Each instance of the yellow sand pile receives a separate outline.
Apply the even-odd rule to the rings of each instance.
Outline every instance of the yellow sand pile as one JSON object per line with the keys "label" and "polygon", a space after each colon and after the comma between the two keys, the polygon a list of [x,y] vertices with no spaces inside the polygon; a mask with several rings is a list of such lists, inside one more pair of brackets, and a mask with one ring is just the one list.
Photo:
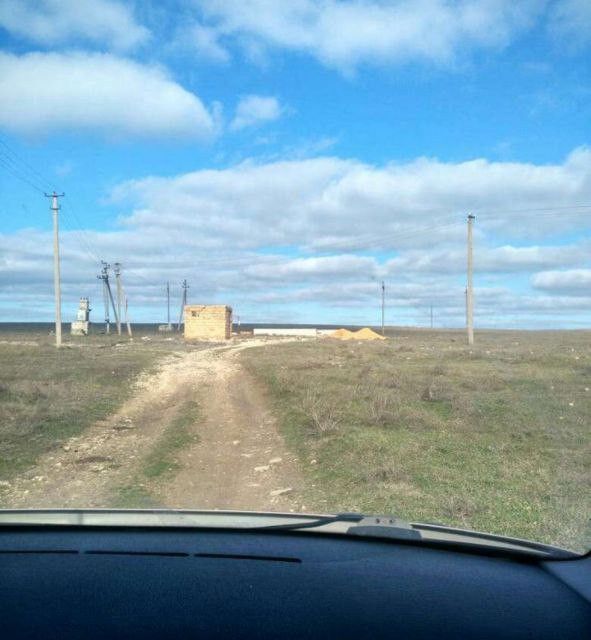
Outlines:
{"label": "yellow sand pile", "polygon": [[343,328],[337,330],[328,335],[330,337],[342,340],[384,340],[385,338],[367,327],[354,332],[352,332]]}
{"label": "yellow sand pile", "polygon": [[330,337],[335,338],[342,340],[349,340],[354,339],[355,334],[347,329],[341,328],[329,334]]}
{"label": "yellow sand pile", "polygon": [[354,339],[361,340],[383,340],[386,338],[381,335],[366,327],[354,333]]}

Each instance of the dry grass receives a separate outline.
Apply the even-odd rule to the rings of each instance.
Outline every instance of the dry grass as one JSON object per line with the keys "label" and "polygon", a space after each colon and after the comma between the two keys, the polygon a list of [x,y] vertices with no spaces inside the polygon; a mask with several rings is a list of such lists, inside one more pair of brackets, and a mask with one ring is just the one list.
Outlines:
{"label": "dry grass", "polygon": [[133,342],[113,336],[95,336],[69,340],[64,348],[57,350],[47,335],[12,335],[3,333],[0,350],[0,479],[5,480],[33,465],[38,456],[84,430],[87,426],[115,411],[132,391],[134,378],[172,348],[173,342],[155,338],[145,341],[138,339]]}
{"label": "dry grass", "polygon": [[461,334],[450,332],[415,332],[400,333],[386,343],[345,343],[329,340],[281,345],[243,352],[243,358],[251,370],[268,384],[288,440],[304,462],[314,459],[318,463],[307,466],[309,481],[305,505],[318,510],[393,513],[409,519],[442,522],[581,548],[585,542],[591,505],[591,333],[579,332],[488,332],[477,335],[477,346],[466,348]]}
{"label": "dry grass", "polygon": [[315,388],[307,387],[303,395],[301,407],[303,412],[308,419],[310,426],[315,433],[320,434],[324,434],[336,431],[340,422],[336,408]]}

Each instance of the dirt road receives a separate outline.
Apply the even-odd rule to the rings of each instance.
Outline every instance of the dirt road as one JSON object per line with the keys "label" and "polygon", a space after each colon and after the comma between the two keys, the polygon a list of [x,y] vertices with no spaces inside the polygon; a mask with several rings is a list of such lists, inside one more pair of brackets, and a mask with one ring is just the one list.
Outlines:
{"label": "dirt road", "polygon": [[[297,461],[286,449],[259,385],[240,364],[238,356],[242,349],[260,346],[261,341],[252,340],[225,347],[212,347],[199,351],[174,353],[161,362],[157,371],[138,380],[133,396],[117,412],[41,458],[35,467],[0,490],[0,506],[4,508],[77,507],[108,507],[116,503],[121,488],[137,488],[158,507],[282,510],[301,509],[299,491],[302,487]],[[178,473],[151,480],[142,474],[142,461],[157,448],[159,439],[170,425],[179,407],[188,400],[196,400],[200,408],[200,418],[188,428],[196,437],[196,442],[175,453]]]}

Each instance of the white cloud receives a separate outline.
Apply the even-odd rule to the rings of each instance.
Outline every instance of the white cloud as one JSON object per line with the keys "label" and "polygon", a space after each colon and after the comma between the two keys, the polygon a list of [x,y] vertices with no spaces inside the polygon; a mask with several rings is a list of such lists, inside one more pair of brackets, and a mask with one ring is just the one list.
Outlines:
{"label": "white cloud", "polygon": [[52,53],[30,53],[22,56],[0,53],[0,127],[19,133],[31,135],[42,135],[57,131],[85,130],[99,133],[111,138],[130,136],[139,137],[181,137],[200,138],[212,135],[215,129],[214,120],[199,98],[179,85],[161,68],[147,66],[108,54]]}
{"label": "white cloud", "polygon": [[565,45],[570,48],[577,48],[591,44],[591,2],[588,0],[561,0],[552,4],[550,14],[548,20],[548,28],[551,34],[559,41],[561,45]]}
{"label": "white cloud", "polygon": [[[478,326],[583,326],[591,313],[589,257],[589,209],[553,209],[575,203],[591,203],[591,152],[581,148],[556,165],[490,162],[483,159],[453,164],[427,159],[378,167],[332,157],[257,164],[249,161],[226,169],[203,170],[168,178],[154,177],[123,183],[112,192],[111,205],[120,209],[120,227],[113,231],[86,231],[84,244],[78,234],[63,230],[62,245],[65,305],[73,314],[77,297],[84,294],[101,299],[96,279],[99,258],[122,262],[135,318],[154,319],[163,307],[162,282],[189,279],[191,300],[198,302],[226,302],[233,305],[245,321],[370,322],[378,318],[380,279],[386,280],[388,306],[387,321],[405,324],[428,321],[430,304],[434,305],[437,324],[461,325],[464,318],[466,210],[476,211],[476,305]],[[0,237],[0,316],[36,294],[51,318],[51,238],[48,232],[25,230]],[[86,246],[91,245],[94,255],[87,255]],[[68,216],[68,203],[64,202],[64,216]]]}
{"label": "white cloud", "polygon": [[[514,246],[508,245],[497,247],[477,246],[474,256],[474,269],[480,273],[510,273],[514,274],[552,267],[561,267],[580,264],[591,254],[591,246],[586,241],[562,246]],[[404,255],[388,261],[387,268],[390,273],[398,273],[408,270],[419,273],[464,273],[466,268],[466,254],[465,247],[453,249],[423,251],[405,251]]]}
{"label": "white cloud", "polygon": [[272,96],[249,95],[241,98],[236,108],[235,116],[230,124],[230,130],[238,130],[249,127],[276,120],[281,116],[283,110],[277,98]]}
{"label": "white cloud", "polygon": [[224,63],[229,61],[230,55],[228,51],[219,43],[217,33],[214,29],[198,24],[194,24],[189,30],[185,37],[191,44],[200,57],[215,62]]}
{"label": "white cloud", "polygon": [[551,292],[555,292],[579,295],[588,295],[591,290],[591,269],[573,269],[560,271],[556,270],[545,271],[535,274],[532,278],[532,284],[535,288]]}
{"label": "white cloud", "polygon": [[52,46],[63,44],[76,43],[80,41],[109,49],[126,50],[133,48],[145,42],[149,37],[149,31],[135,20],[131,8],[124,4],[110,0],[3,0],[0,4],[0,26],[17,36],[42,45]]}
{"label": "white cloud", "polygon": [[455,61],[460,52],[472,48],[499,48],[509,43],[516,33],[529,25],[539,12],[542,3],[532,0],[516,3],[511,0],[486,0],[455,2],[440,0],[418,0],[411,2],[386,3],[379,0],[283,0],[279,2],[264,0],[196,0],[203,14],[221,36],[238,38],[247,48],[267,46],[308,53],[326,65],[348,71],[363,63],[394,63],[418,60],[447,64]]}
{"label": "white cloud", "polygon": [[244,270],[245,276],[255,279],[288,282],[297,282],[334,277],[341,279],[353,277],[357,278],[364,273],[370,278],[376,271],[377,264],[374,258],[352,255],[335,255],[330,256],[287,259],[278,256],[274,259],[247,266]]}
{"label": "white cloud", "polygon": [[[561,233],[576,231],[584,222],[589,209],[566,208],[573,204],[591,204],[591,149],[574,150],[561,164],[544,165],[510,162],[490,162],[483,159],[454,163],[425,158],[378,167],[332,157],[262,163],[247,162],[222,170],[204,170],[169,178],[151,178],[122,183],[112,195],[128,202],[134,210],[127,223],[144,227],[169,229],[171,225],[182,225],[210,243],[232,242],[248,248],[269,245],[297,245],[307,250],[339,253],[368,249],[402,250],[432,247],[435,240],[443,247],[459,243],[463,247],[465,214],[470,211],[477,215],[475,231],[497,238],[498,244],[509,244],[510,239],[526,239],[530,245],[537,240],[555,240],[558,223]],[[504,262],[536,258],[509,247],[504,250]]]}

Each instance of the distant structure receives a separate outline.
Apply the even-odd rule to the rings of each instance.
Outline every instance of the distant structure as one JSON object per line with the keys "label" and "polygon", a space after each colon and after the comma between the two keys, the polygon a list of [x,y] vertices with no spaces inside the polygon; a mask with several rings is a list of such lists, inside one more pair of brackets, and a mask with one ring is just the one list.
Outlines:
{"label": "distant structure", "polygon": [[91,309],[89,304],[89,300],[86,296],[79,299],[79,307],[76,316],[76,321],[71,323],[71,335],[83,336],[88,335],[90,322],[89,321],[89,316]]}
{"label": "distant structure", "polygon": [[161,332],[172,332],[173,329],[172,329],[171,325],[167,324],[161,324],[159,325],[158,326],[158,331]]}
{"label": "distant structure", "polygon": [[[254,328],[252,332],[254,336],[283,336],[306,337],[315,337],[323,334],[322,330],[316,328],[278,327],[269,327],[263,328]],[[325,334],[330,333],[335,330],[332,329],[323,331]]]}
{"label": "distant structure", "polygon": [[184,339],[189,340],[221,341],[230,339],[232,327],[232,307],[225,305],[186,305],[184,308]]}

